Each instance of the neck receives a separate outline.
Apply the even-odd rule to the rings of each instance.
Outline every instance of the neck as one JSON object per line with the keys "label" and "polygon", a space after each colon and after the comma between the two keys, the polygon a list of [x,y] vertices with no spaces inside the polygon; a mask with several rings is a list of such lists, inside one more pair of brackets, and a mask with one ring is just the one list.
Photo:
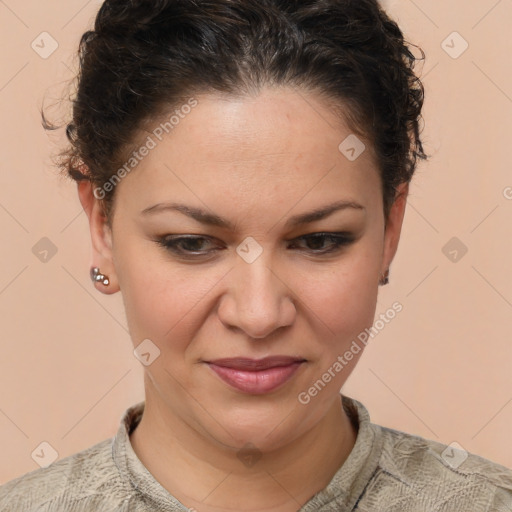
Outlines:
{"label": "neck", "polygon": [[295,512],[319,491],[325,488],[352,450],[357,434],[342,406],[341,399],[336,400],[321,421],[303,435],[278,449],[263,454],[247,452],[246,464],[241,464],[240,454],[217,443],[180,420],[166,406],[153,399],[147,394],[144,414],[138,426],[130,436],[131,444],[137,456],[155,478],[166,490],[187,507],[203,512],[214,512],[239,510],[250,511]]}

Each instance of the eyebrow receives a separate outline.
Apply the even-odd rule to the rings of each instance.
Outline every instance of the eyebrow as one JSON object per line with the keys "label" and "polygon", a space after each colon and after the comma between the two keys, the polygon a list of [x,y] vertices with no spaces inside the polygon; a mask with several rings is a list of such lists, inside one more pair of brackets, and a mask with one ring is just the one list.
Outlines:
{"label": "eyebrow", "polygon": [[[233,223],[215,214],[209,212],[200,208],[178,203],[160,203],[145,209],[140,214],[147,215],[159,213],[167,211],[176,211],[194,219],[203,224],[229,229],[235,232],[235,227]],[[365,207],[353,201],[347,201],[343,200],[315,209],[311,211],[290,217],[284,226],[289,227],[294,227],[310,223],[321,220],[329,216],[338,211],[350,209],[365,211]]]}

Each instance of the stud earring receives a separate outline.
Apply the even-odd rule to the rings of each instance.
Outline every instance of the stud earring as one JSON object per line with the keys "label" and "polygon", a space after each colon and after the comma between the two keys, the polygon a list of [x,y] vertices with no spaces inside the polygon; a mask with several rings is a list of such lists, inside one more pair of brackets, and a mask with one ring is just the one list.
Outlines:
{"label": "stud earring", "polygon": [[379,285],[387,285],[389,282],[389,269],[387,269],[385,273],[381,276],[381,278],[379,282]]}
{"label": "stud earring", "polygon": [[105,286],[109,286],[110,282],[108,277],[100,273],[100,269],[97,267],[93,267],[90,271],[90,276],[92,281],[95,282],[100,282]]}

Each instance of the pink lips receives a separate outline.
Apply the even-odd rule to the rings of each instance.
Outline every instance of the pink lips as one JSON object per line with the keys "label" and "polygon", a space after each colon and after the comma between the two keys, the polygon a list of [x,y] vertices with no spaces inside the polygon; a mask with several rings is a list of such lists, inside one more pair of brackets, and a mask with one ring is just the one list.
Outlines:
{"label": "pink lips", "polygon": [[305,360],[286,356],[274,356],[258,360],[238,357],[239,358],[228,358],[209,361],[207,363],[214,372],[225,382],[236,389],[243,392],[253,394],[262,394],[267,393],[281,386],[291,378]]}

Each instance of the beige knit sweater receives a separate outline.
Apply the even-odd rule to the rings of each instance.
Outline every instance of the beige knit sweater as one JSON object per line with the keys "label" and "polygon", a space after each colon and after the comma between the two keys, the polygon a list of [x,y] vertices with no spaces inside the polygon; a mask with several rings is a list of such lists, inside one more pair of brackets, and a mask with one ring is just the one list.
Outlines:
{"label": "beige knit sweater", "polygon": [[[326,487],[300,508],[300,512],[334,511],[379,512],[512,512],[512,471],[478,456],[457,450],[436,442],[373,424],[365,407],[358,401],[342,395],[343,406],[358,429],[357,440],[349,456]],[[124,414],[116,436],[69,457],[56,461],[47,468],[38,469],[0,486],[0,512],[183,512],[189,510],[158,483],[137,457],[130,444],[129,434],[140,420],[144,406],[143,401],[129,408]]]}

